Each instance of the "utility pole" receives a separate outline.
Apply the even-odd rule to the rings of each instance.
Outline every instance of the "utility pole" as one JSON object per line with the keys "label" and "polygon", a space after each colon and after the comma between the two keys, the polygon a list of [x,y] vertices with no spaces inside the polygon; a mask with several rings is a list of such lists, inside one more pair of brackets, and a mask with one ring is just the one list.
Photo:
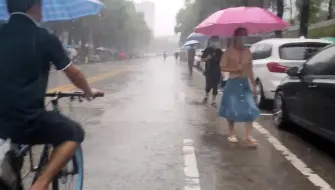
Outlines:
{"label": "utility pole", "polygon": [[[277,0],[277,16],[282,19],[283,18],[284,10],[284,0]],[[282,31],[275,31],[275,36],[278,38],[282,38],[283,36]]]}
{"label": "utility pole", "polygon": [[329,0],[328,5],[328,13],[327,20],[329,20],[333,18],[333,0]]}
{"label": "utility pole", "polygon": [[301,6],[301,10],[300,27],[300,36],[304,36],[307,37],[308,35],[308,29],[309,13],[310,0],[302,0],[301,3],[302,3]]}
{"label": "utility pole", "polygon": [[249,5],[249,4],[248,0],[242,0],[242,2],[243,6],[244,6],[248,7]]}

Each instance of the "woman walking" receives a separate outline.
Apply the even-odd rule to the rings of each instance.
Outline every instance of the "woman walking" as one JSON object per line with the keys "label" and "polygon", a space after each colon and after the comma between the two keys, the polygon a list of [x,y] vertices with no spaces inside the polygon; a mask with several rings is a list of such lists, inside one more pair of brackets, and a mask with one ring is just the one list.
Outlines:
{"label": "woman walking", "polygon": [[205,70],[203,74],[204,74],[206,83],[205,92],[205,96],[203,100],[203,102],[205,105],[208,101],[209,94],[212,89],[212,100],[211,105],[215,107],[217,106],[216,103],[216,99],[218,92],[218,88],[220,81],[221,76],[220,67],[220,59],[222,55],[220,40],[218,36],[213,36],[209,39],[208,46],[203,52],[202,57],[202,61],[206,62],[205,66]]}
{"label": "woman walking", "polygon": [[227,119],[229,127],[228,141],[236,143],[238,140],[235,134],[234,126],[236,122],[245,122],[245,139],[248,144],[257,145],[257,141],[252,136],[252,128],[253,130],[252,122],[261,114],[255,103],[254,96],[256,92],[255,89],[254,78],[252,68],[252,56],[249,49],[244,47],[242,38],[247,35],[247,30],[244,28],[237,28],[234,33],[234,38],[231,45],[226,50],[221,59],[220,65],[222,72],[229,72],[229,78],[224,88],[224,92],[222,97],[221,106],[219,110],[219,115],[222,117]]}

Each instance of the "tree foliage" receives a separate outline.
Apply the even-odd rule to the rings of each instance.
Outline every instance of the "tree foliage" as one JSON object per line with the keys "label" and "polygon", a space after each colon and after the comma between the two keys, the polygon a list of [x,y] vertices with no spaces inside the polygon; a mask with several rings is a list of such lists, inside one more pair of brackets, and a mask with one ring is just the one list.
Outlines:
{"label": "tree foliage", "polygon": [[179,11],[176,17],[176,22],[177,24],[175,28],[175,32],[180,34],[180,38],[181,44],[185,39],[194,29],[194,27],[211,14],[216,11],[226,8],[240,6],[255,6],[264,7],[268,8],[272,2],[276,0],[253,0],[255,1],[247,0],[233,0],[235,1],[229,0],[195,0],[191,2],[190,0],[185,0],[185,6],[181,9]]}
{"label": "tree foliage", "polygon": [[[256,6],[265,8],[269,9],[268,8],[277,13],[277,16],[283,18],[284,12],[288,11],[290,15],[290,24],[298,24],[300,20],[301,8],[301,4],[303,0],[236,0],[193,0],[191,4],[190,0],[185,0],[185,7],[180,10],[176,18],[177,24],[175,28],[175,32],[180,34],[180,41],[184,42],[185,38],[193,31],[194,27],[198,24],[208,16],[214,12],[218,10],[231,7],[242,6]],[[335,2],[335,0],[310,0],[309,13],[309,23],[313,23],[318,22],[323,20],[332,19],[334,15],[333,11]],[[296,9],[298,15],[293,14],[294,6]],[[276,31],[276,35],[280,37],[281,33]]]}
{"label": "tree foliage", "polygon": [[87,16],[73,21],[64,21],[49,23],[48,25],[58,33],[64,30],[70,32],[70,39],[75,41],[77,44],[80,40],[83,44],[87,44],[92,34],[94,47],[105,47],[125,51],[134,51],[148,47],[152,37],[152,32],[148,27],[144,19],[143,13],[137,12],[133,2],[122,0],[104,0],[105,7],[102,11],[100,15]]}
{"label": "tree foliage", "polygon": [[[320,12],[321,13],[324,7],[323,6],[326,1],[327,0],[310,0],[309,9],[309,23],[315,23],[319,21],[320,21],[321,16]],[[298,11],[297,18],[296,18],[299,22],[301,18],[301,11],[302,1],[304,0],[296,0],[295,3],[295,5]]]}
{"label": "tree foliage", "polygon": [[195,3],[189,4],[191,3],[185,3],[185,7],[179,10],[179,11],[176,16],[176,22],[175,33],[180,33],[180,37],[181,41],[187,37],[191,32],[192,34],[193,29],[196,25],[198,20],[198,12],[196,8],[196,4]]}
{"label": "tree foliage", "polygon": [[119,49],[126,50],[130,50],[142,48],[145,46],[149,45],[152,35],[152,33],[148,27],[145,22],[143,13],[136,12],[133,2],[122,0],[106,0],[105,5],[106,7],[103,11],[101,16],[96,24],[97,24],[96,30],[94,32],[97,43],[101,46],[113,47]]}

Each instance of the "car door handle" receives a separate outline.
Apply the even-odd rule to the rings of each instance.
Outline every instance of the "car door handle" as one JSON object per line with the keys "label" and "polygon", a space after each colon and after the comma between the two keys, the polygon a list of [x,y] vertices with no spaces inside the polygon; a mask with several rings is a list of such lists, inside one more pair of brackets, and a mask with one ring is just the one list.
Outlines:
{"label": "car door handle", "polygon": [[315,84],[312,84],[308,85],[308,88],[315,88],[319,87]]}

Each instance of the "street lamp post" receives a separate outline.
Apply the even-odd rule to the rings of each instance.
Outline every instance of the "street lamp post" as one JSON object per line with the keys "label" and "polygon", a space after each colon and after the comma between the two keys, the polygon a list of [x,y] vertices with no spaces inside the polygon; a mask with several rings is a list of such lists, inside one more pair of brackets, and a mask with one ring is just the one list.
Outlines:
{"label": "street lamp post", "polygon": [[304,0],[300,2],[302,3],[301,6],[301,10],[300,27],[300,36],[304,36],[307,37],[308,33],[308,28],[309,12],[310,0]]}

